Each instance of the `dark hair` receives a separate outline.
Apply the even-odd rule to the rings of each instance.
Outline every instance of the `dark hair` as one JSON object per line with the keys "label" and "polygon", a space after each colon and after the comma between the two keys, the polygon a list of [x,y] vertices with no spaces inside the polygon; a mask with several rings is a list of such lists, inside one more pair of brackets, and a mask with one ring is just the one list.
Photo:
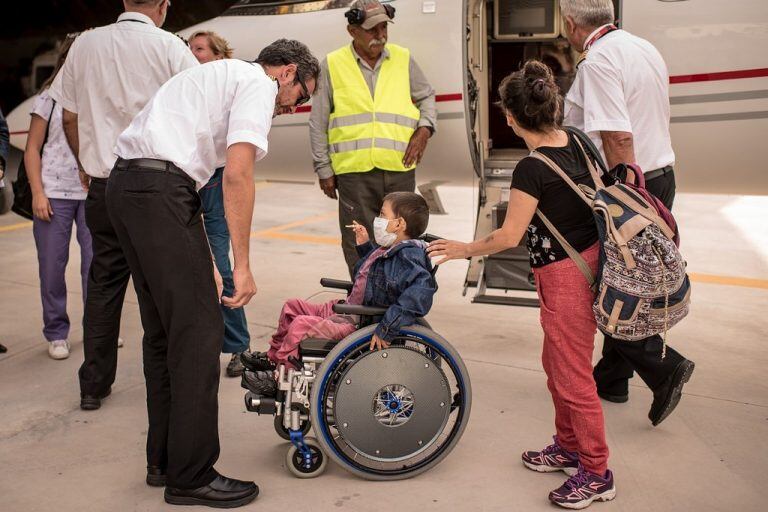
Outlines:
{"label": "dark hair", "polygon": [[262,65],[275,66],[279,66],[291,64],[296,64],[297,68],[297,76],[306,83],[311,78],[317,81],[320,73],[320,66],[318,60],[311,52],[307,46],[296,40],[279,39],[261,50],[256,62]]}
{"label": "dark hair", "polygon": [[425,199],[421,196],[412,192],[394,192],[384,196],[384,202],[389,202],[392,210],[396,217],[402,217],[406,223],[406,234],[412,238],[416,238],[422,235],[426,231],[429,219],[429,208]]}
{"label": "dark hair", "polygon": [[541,61],[535,60],[528,60],[521,69],[508,75],[501,83],[498,90],[501,99],[497,104],[507,113],[511,114],[519,125],[525,129],[538,132],[546,131],[557,127],[561,124],[562,102],[562,97],[553,76],[551,69]]}

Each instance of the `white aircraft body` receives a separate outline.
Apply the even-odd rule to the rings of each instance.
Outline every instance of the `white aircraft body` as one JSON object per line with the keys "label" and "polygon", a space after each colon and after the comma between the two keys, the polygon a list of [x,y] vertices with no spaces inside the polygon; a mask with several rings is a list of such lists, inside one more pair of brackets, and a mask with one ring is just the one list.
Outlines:
{"label": "white aircraft body", "polygon": [[[760,148],[768,131],[768,1],[758,0],[615,0],[621,27],[652,42],[664,56],[671,75],[672,135],[677,158],[676,173],[680,190],[768,194],[768,165]],[[561,35],[557,0],[392,0],[398,12],[389,30],[389,41],[408,47],[437,92],[439,117],[437,129],[418,172],[420,181],[434,180],[466,183],[493,170],[500,176],[526,152],[520,147],[507,147],[497,139],[506,135],[492,128],[502,116],[491,104],[496,99],[495,86],[500,78],[498,71],[518,66],[523,57],[540,57],[556,49],[568,75],[574,58]],[[237,58],[254,59],[262,47],[280,37],[303,40],[320,57],[349,42],[344,14],[352,0],[279,1],[243,0],[218,17],[182,31],[187,37],[197,30],[214,30],[230,41]],[[270,142],[270,156],[256,169],[259,178],[313,181],[307,123],[311,106],[294,115],[276,118]],[[519,15],[523,25],[547,15],[555,21],[555,29],[548,34],[496,35],[494,6],[509,14],[502,22]],[[8,116],[14,146],[23,148],[29,121],[29,103],[23,103]]]}
{"label": "white aircraft body", "polygon": [[[437,92],[438,128],[417,171],[418,182],[477,184],[479,194],[476,236],[482,236],[501,224],[513,168],[528,151],[505,124],[502,114],[493,106],[499,81],[529,58],[540,58],[552,66],[564,93],[574,78],[577,56],[563,36],[558,0],[395,0],[396,17],[389,29],[389,41],[408,48]],[[678,191],[750,194],[768,194],[768,164],[762,148],[768,127],[768,0],[614,0],[619,26],[653,43],[664,57],[670,73],[671,127]],[[197,30],[213,30],[227,39],[235,50],[234,58],[253,60],[264,46],[279,38],[299,39],[308,45],[319,58],[350,41],[344,14],[353,0],[277,1],[241,0],[220,16],[184,30],[181,35],[188,37]],[[256,178],[295,181],[314,181],[308,130],[310,103],[295,114],[276,118],[270,138],[270,155],[256,167]],[[485,295],[486,288],[533,291],[525,249],[520,247],[489,258],[473,259],[465,283],[479,288],[475,301],[535,306],[535,300]],[[8,116],[14,146],[24,146],[28,121],[29,103],[24,103]]]}

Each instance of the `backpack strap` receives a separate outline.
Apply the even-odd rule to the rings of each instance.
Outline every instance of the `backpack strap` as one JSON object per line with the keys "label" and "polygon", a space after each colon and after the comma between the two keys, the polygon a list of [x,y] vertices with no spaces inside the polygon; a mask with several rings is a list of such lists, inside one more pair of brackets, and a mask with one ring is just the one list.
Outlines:
{"label": "backpack strap", "polygon": [[657,225],[670,240],[674,240],[674,232],[669,226],[656,212],[652,207],[647,206],[636,200],[618,186],[614,186],[608,192],[608,193],[634,210],[640,215]]}
{"label": "backpack strap", "polygon": [[528,155],[543,162],[552,170],[562,178],[581,198],[588,206],[591,206],[592,202],[590,198],[586,194],[563,170],[563,169],[547,156],[535,150]]}
{"label": "backpack strap", "polygon": [[555,237],[568,255],[575,263],[578,268],[584,276],[589,284],[590,288],[595,291],[597,283],[588,264],[580,254],[565,238],[557,229],[551,221],[537,208],[536,212],[539,216],[547,228]]}

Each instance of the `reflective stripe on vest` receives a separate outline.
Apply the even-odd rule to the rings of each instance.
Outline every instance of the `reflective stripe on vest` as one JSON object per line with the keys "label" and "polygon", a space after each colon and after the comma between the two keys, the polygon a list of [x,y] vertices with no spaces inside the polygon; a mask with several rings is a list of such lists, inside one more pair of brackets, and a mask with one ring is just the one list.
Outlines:
{"label": "reflective stripe on vest", "polygon": [[402,160],[409,141],[418,124],[420,113],[411,100],[409,71],[410,51],[397,45],[388,44],[389,57],[385,58],[380,68],[373,98],[350,46],[346,46],[329,54],[327,60],[330,79],[333,90],[333,100],[334,110],[329,119],[328,136],[331,161],[335,174],[370,171],[375,168],[392,171],[405,171],[414,167],[404,167]]}

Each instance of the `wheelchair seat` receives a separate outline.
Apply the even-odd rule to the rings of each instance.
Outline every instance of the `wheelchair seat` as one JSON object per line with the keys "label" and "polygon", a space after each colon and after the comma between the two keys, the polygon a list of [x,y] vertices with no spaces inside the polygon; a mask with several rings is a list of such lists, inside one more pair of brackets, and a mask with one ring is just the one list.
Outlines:
{"label": "wheelchair seat", "polygon": [[339,341],[319,338],[306,338],[300,342],[299,353],[301,357],[325,357],[336,345]]}

